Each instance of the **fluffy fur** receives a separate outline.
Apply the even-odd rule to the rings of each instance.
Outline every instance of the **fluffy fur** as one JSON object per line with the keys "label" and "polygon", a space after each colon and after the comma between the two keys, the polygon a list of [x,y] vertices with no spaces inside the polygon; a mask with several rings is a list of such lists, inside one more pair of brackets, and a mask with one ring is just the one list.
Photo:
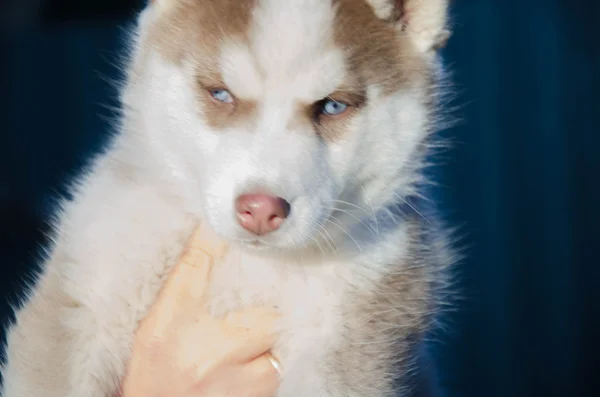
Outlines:
{"label": "fluffy fur", "polygon": [[[424,163],[437,121],[440,68],[435,51],[447,37],[447,0],[155,0],[142,13],[132,39],[132,54],[122,95],[123,111],[118,133],[108,150],[98,157],[74,187],[74,200],[65,202],[56,223],[55,243],[39,277],[9,330],[2,397],[113,397],[126,365],[135,329],[147,311],[170,268],[175,264],[194,225],[204,221],[233,245],[224,262],[215,269],[210,294],[215,316],[243,306],[258,304],[277,306],[284,314],[275,353],[281,360],[284,372],[278,397],[343,397],[408,395],[414,387],[413,371],[420,346],[441,304],[439,292],[447,285],[446,269],[454,260],[441,227],[407,202],[421,195]],[[238,194],[264,192],[283,197],[292,204],[290,216],[278,231],[257,238],[236,224],[233,203]],[[332,118],[315,113],[315,104],[327,96],[350,105],[344,114]],[[231,104],[216,102],[209,92],[226,88],[236,100]]]}

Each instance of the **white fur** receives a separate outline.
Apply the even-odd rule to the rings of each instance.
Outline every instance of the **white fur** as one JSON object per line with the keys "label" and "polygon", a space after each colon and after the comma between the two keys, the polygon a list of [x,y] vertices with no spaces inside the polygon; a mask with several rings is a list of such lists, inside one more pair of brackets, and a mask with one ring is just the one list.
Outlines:
{"label": "white fur", "polygon": [[[173,2],[158,1],[142,14],[128,84],[122,96],[125,106],[122,131],[109,149],[80,180],[73,202],[65,203],[57,229],[55,246],[37,285],[9,333],[3,397],[112,397],[125,368],[135,328],[146,312],[196,222],[206,220],[218,234],[235,244],[224,263],[215,270],[211,293],[213,310],[216,315],[249,304],[275,305],[283,312],[282,337],[275,350],[285,370],[279,397],[353,397],[343,390],[326,392],[321,359],[343,342],[338,334],[343,322],[340,306],[353,298],[347,295],[350,287],[373,288],[385,274],[388,263],[402,262],[408,242],[405,228],[382,216],[387,204],[413,192],[415,178],[411,155],[428,131],[422,92],[403,91],[384,98],[376,86],[369,89],[369,106],[356,117],[341,140],[329,144],[290,123],[297,101],[316,101],[338,88],[346,72],[343,54],[332,41],[333,8],[327,0],[284,1],[261,0],[251,31],[251,50],[237,43],[223,43],[220,63],[225,82],[237,96],[257,101],[260,109],[257,123],[242,130],[212,131],[197,108],[191,57],[180,69],[144,46],[146,28]],[[262,238],[263,249],[251,249],[246,243],[255,239],[237,224],[233,209],[234,198],[253,189],[266,190],[291,202],[293,211],[280,230]],[[37,310],[61,292],[66,294],[65,304]],[[342,209],[335,220],[328,219],[334,207]],[[285,40],[274,32],[285,32]],[[67,362],[56,362],[62,354]]]}

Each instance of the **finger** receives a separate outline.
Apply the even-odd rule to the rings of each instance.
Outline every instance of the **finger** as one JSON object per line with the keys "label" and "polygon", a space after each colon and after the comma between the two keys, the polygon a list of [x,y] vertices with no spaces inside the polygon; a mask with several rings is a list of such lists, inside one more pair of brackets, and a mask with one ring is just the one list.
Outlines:
{"label": "finger", "polygon": [[225,243],[209,230],[208,226],[204,225],[194,230],[172,276],[167,282],[165,286],[165,294],[169,294],[184,296],[188,299],[191,298],[197,301],[201,301],[210,277],[210,272],[214,261],[219,259],[224,255],[226,247]]}
{"label": "finger", "polygon": [[261,356],[267,358],[273,368],[277,374],[279,378],[281,377],[282,373],[282,367],[280,361],[276,358],[272,352],[273,351],[269,351]]}
{"label": "finger", "polygon": [[275,328],[279,319],[281,319],[281,315],[275,308],[257,307],[251,307],[243,310],[232,312],[225,317],[225,321],[228,326],[242,329],[251,330],[255,332],[271,333],[275,332]]}
{"label": "finger", "polygon": [[244,395],[251,396],[275,396],[280,383],[280,378],[279,374],[269,359],[267,355],[262,355],[251,361],[240,366],[240,369],[236,377],[235,383],[239,385],[244,385]]}
{"label": "finger", "polygon": [[234,396],[261,397],[266,397],[275,396],[280,383],[280,376],[267,357],[261,356],[255,359],[236,365],[221,366],[215,365],[213,371],[208,371],[202,366],[198,367],[196,379],[206,379],[208,374],[212,373],[215,379],[219,378],[226,381],[227,390],[223,389],[224,384],[218,384],[220,395]]}
{"label": "finger", "polygon": [[212,231],[207,223],[204,223],[195,230],[190,239],[188,245],[192,250],[201,251],[207,255],[217,259],[221,258],[225,253],[228,247],[227,243]]}
{"label": "finger", "polygon": [[273,363],[274,362],[279,366],[279,362],[269,353],[266,353],[251,361],[242,367],[242,377],[248,379],[247,383],[251,389],[249,390],[251,395],[258,396],[274,396],[280,384],[281,378],[281,374],[280,372]]}
{"label": "finger", "polygon": [[166,325],[172,320],[176,313],[176,309],[192,302],[196,307],[202,302],[210,277],[212,266],[214,261],[213,254],[221,257],[225,251],[225,245],[204,227],[201,226],[194,231],[178,263],[172,271],[160,292],[151,314],[160,318],[161,324]]}
{"label": "finger", "polygon": [[272,348],[278,331],[277,327],[277,323],[281,316],[272,309],[260,308],[253,308],[240,312],[236,312],[229,314],[226,318],[227,333],[231,335],[231,338],[235,338],[229,356],[233,361],[240,362],[251,360],[263,354]]}

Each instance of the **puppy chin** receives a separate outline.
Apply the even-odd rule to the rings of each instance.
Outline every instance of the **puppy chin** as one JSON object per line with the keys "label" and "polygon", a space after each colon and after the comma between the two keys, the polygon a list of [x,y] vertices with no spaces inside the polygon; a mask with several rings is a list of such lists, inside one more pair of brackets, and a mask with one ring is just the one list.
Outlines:
{"label": "puppy chin", "polygon": [[252,236],[246,235],[240,238],[235,238],[231,240],[232,244],[245,252],[265,256],[281,258],[290,258],[301,257],[316,248],[311,245],[314,244],[314,238],[310,236],[303,238],[295,234],[293,230],[282,230],[262,236]]}

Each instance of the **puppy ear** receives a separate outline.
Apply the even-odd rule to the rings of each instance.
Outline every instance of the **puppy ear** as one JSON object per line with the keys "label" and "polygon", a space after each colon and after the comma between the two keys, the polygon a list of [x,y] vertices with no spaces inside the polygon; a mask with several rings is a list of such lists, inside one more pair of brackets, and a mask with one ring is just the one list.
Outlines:
{"label": "puppy ear", "polygon": [[448,14],[449,0],[366,0],[373,8],[377,16],[382,19],[394,24],[411,38],[417,48],[423,52],[427,52],[434,51],[444,46],[450,36],[450,32],[447,26],[448,22]]}
{"label": "puppy ear", "polygon": [[183,0],[148,0],[148,5],[157,9],[160,11],[164,11],[171,8],[172,7],[176,4],[185,1]]}

